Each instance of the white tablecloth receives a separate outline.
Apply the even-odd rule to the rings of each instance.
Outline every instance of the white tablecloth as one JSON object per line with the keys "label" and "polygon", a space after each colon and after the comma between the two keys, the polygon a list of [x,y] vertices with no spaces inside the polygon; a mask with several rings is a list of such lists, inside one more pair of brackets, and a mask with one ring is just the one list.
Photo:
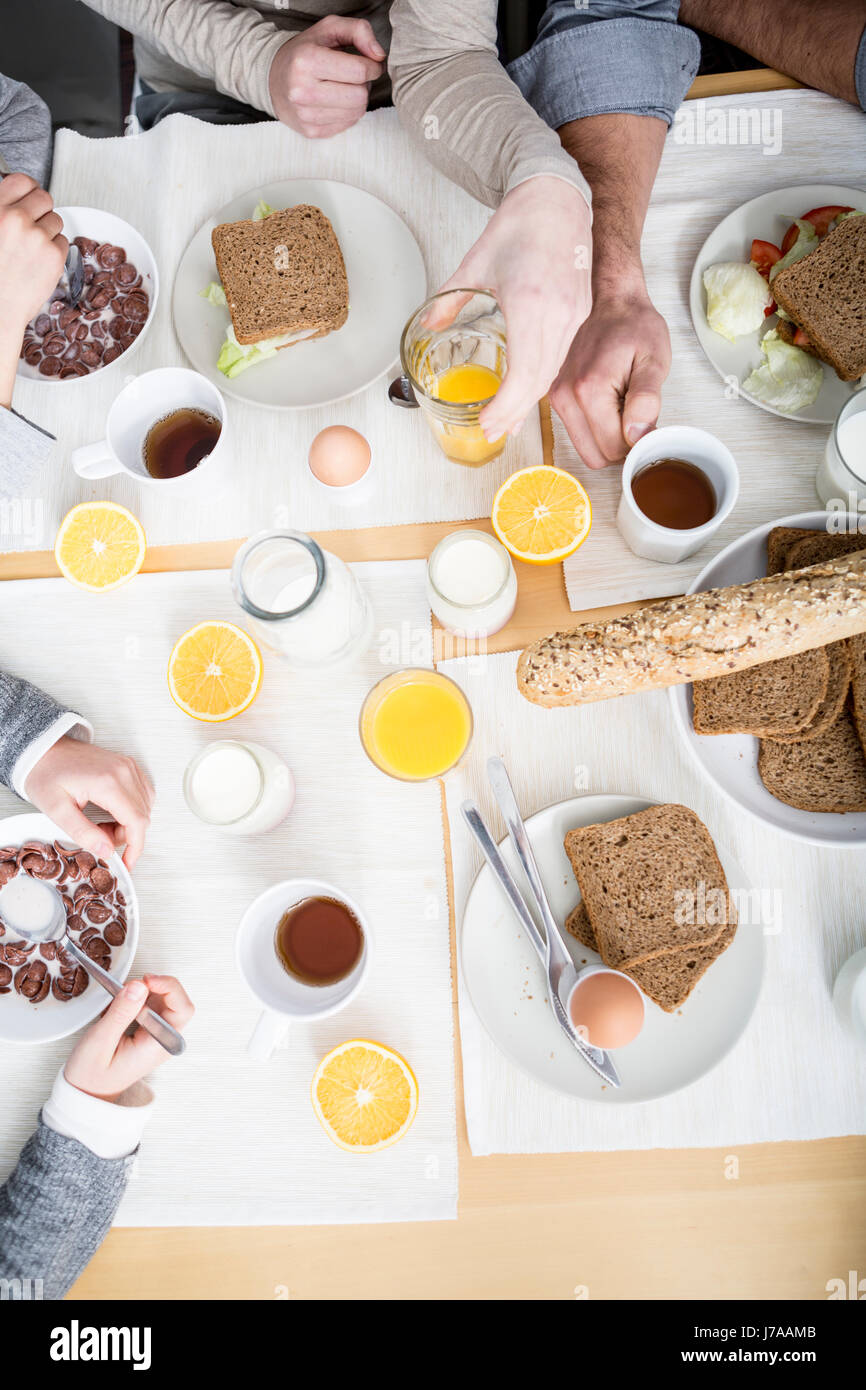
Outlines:
{"label": "white tablecloth", "polygon": [[[106,497],[130,507],[141,519],[151,544],[164,544],[244,536],[274,523],[309,530],[472,518],[488,514],[496,490],[508,473],[541,459],[540,428],[536,411],[499,459],[479,470],[458,466],[442,456],[418,410],[399,409],[387,401],[388,372],[361,394],[331,407],[278,414],[226,397],[233,451],[238,464],[237,480],[224,497],[179,508],[123,477],[86,484],[75,475],[68,460],[71,449],[103,438],[106,412],[127,376],[165,365],[188,365],[174,333],[171,312],[172,285],[180,257],[199,226],[232,197],[270,181],[291,177],[331,178],[352,183],[383,199],[405,220],[420,244],[432,291],[450,275],[484,227],[490,211],[435,171],[404,134],[394,110],[371,112],[352,129],[328,141],[307,140],[276,122],[242,126],[215,126],[178,114],[138,137],[92,140],[62,129],[57,138],[51,189],[56,204],[102,207],[123,217],[145,236],[157,260],[161,282],[159,305],[148,335],[130,357],[77,383],[21,382],[16,389],[15,408],[58,436],[57,455],[37,483],[38,534],[3,537],[3,548],[51,547],[59,520],[72,505],[87,498]],[[370,502],[350,510],[333,504],[309,480],[306,459],[310,441],[323,426],[335,423],[349,424],[366,435],[378,459],[377,486]]]}
{"label": "white tablecloth", "polygon": [[[729,212],[750,199],[772,189],[818,182],[866,186],[866,115],[817,91],[799,90],[703,99],[684,108],[699,130],[703,112],[746,108],[779,115],[780,150],[770,155],[761,144],[679,144],[673,131],[668,135],[644,231],[642,251],[650,295],[669,325],[673,352],[671,372],[664,387],[660,424],[695,424],[717,435],[730,449],[740,469],[741,489],[736,508],[717,534],[696,555],[672,567],[634,556],[615,528],[615,515],[621,491],[619,466],[591,472],[582,465],[558,417],[554,417],[554,462],[576,473],[591,494],[594,526],[586,543],[564,564],[569,603],[574,610],[683,592],[715,552],[762,521],[820,507],[813,481],[830,428],[782,419],[732,394],[705,357],[694,333],[688,306],[688,287],[695,259],[706,237]],[[793,216],[808,209],[790,208]]]}
{"label": "white tablecloth", "polygon": [[[340,678],[306,682],[267,652],[261,693],[247,712],[215,730],[188,718],[170,700],[164,675],[171,646],[185,628],[206,617],[236,618],[226,571],[140,576],[125,588],[103,598],[76,591],[61,580],[14,581],[0,586],[0,612],[6,632],[14,620],[15,641],[4,640],[0,665],[25,674],[92,719],[100,742],[134,754],[154,778],[157,797],[146,851],[134,873],[141,909],[141,939],[134,970],[178,974],[198,1006],[185,1057],[157,1072],[158,1104],[118,1219],[124,1225],[242,1225],[450,1219],[456,1216],[457,1176],[449,932],[439,785],[414,786],[390,780],[371,765],[359,744],[356,719],[363,696],[389,662],[419,661],[431,638],[421,562],[359,566],[371,593],[379,632],[361,668]],[[269,1062],[251,1061],[244,1050],[260,1010],[234,969],[234,934],[245,908],[267,886],[293,876],[319,877],[354,896],[370,920],[374,946],[370,975],[358,998],[340,1014],[310,1027],[296,1026]],[[404,1054],[418,1077],[421,1101],[412,1131],[393,1149],[363,1157],[342,1152],[327,1138],[312,1110],[309,1084],[318,1061],[335,1044],[357,1036],[377,1039]],[[287,820],[269,834],[250,839],[228,836],[196,822],[181,796],[182,771],[192,755],[214,737],[249,737],[279,751],[296,775],[297,800]],[[72,1041],[26,1049],[0,1044],[0,1180],[9,1172]],[[11,793],[1,791],[0,816],[26,809]],[[396,653],[393,634],[412,644],[412,652]]]}
{"label": "white tablecloth", "polygon": [[458,811],[465,796],[476,800],[497,837],[505,833],[483,771],[488,755],[503,756],[525,816],[580,791],[629,794],[690,805],[739,864],[752,887],[780,895],[779,934],[767,934],[764,984],[756,1011],[733,1051],[700,1081],[669,1097],[635,1106],[592,1104],[558,1094],[515,1067],[489,1037],[471,1004],[462,977],[459,982],[460,1028],[467,1127],[473,1154],[695,1147],[807,1139],[866,1132],[866,1069],[862,1051],[837,1018],[831,1002],[832,981],[845,959],[866,943],[866,922],[862,909],[866,885],[866,861],[861,850],[825,850],[790,841],[735,809],[700,775],[682,747],[665,691],[567,709],[545,710],[529,704],[516,690],[514,654],[447,661],[439,668],[462,684],[474,709],[475,729],[470,760],[446,782],[458,932],[467,892],[482,861]]}

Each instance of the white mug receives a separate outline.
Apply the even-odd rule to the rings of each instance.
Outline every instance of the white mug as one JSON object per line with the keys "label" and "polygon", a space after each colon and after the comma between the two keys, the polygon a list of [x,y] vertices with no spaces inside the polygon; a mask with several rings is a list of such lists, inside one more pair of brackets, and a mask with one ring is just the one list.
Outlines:
{"label": "white mug", "polygon": [[[616,519],[618,529],[633,553],[643,558],[665,563],[677,563],[695,552],[721,527],[736,503],[739,489],[739,474],[734,458],[724,444],[706,431],[690,426],[665,426],[649,432],[635,444],[625,459],[622,475],[622,491]],[[683,530],[664,527],[650,520],[639,508],[634,498],[631,483],[636,473],[649,464],[668,458],[687,460],[703,471],[713,486],[717,503],[716,514],[702,526]]]}
{"label": "white mug", "polygon": [[[356,903],[341,891],[324,882],[311,879],[292,879],[274,885],[253,902],[244,915],[236,936],[236,964],[249,990],[264,1008],[248,1044],[248,1054],[259,1059],[266,1059],[280,1043],[290,1023],[311,1023],[337,1013],[355,997],[365,980],[369,964],[371,945],[369,925]],[[356,917],[362,928],[363,940],[361,955],[350,973],[334,984],[319,986],[307,984],[291,975],[281,964],[276,952],[275,935],[281,917],[292,906],[309,897],[333,898],[345,905]]]}
{"label": "white mug", "polygon": [[[220,392],[204,377],[191,369],[170,367],[153,370],[129,380],[116,398],[108,414],[105,440],[73,450],[71,459],[74,470],[83,479],[96,479],[121,474],[132,477],[137,483],[156,488],[172,495],[186,495],[205,486],[209,489],[220,488],[227,480],[227,425],[225,405]],[[154,478],[147,470],[144,459],[144,441],[151,427],[159,420],[174,411],[183,408],[200,409],[220,420],[220,436],[210,454],[188,473],[169,479]]]}

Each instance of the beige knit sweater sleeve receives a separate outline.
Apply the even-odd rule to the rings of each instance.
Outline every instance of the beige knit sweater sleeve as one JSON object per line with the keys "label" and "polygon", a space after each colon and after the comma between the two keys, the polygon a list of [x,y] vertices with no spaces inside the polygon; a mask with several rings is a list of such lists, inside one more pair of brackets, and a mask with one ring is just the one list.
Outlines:
{"label": "beige knit sweater sleeve", "polygon": [[538,174],[554,175],[571,183],[590,201],[589,187],[575,162],[563,149],[555,132],[534,112],[499,62],[496,41],[496,0],[395,0],[391,10],[392,38],[389,63],[394,102],[404,125],[436,166],[485,204],[496,207],[509,190]]}

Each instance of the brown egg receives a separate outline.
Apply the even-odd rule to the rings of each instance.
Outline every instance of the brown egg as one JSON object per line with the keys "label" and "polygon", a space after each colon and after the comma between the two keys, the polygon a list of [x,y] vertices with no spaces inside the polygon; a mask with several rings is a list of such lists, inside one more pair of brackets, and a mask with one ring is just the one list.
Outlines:
{"label": "brown egg", "polygon": [[314,476],[322,483],[331,487],[347,487],[361,480],[370,466],[371,452],[369,442],[357,431],[344,425],[334,425],[321,430],[312,441],[309,451],[309,467]]}
{"label": "brown egg", "polygon": [[640,990],[628,977],[619,972],[603,969],[587,975],[576,984],[569,999],[569,1010],[572,1022],[591,1045],[606,1050],[622,1047],[633,1041],[641,1031],[644,1019],[644,1003]]}

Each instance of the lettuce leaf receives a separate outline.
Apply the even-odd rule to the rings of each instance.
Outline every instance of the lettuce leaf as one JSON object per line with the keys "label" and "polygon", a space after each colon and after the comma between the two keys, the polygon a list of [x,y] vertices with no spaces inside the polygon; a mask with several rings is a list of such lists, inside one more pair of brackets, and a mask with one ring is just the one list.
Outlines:
{"label": "lettuce leaf", "polygon": [[780,411],[796,412],[812,404],[819,394],[823,380],[823,368],[821,362],[799,348],[783,340],[775,329],[767,333],[761,341],[761,348],[767,360],[743,381],[743,389],[754,397]]}
{"label": "lettuce leaf", "polygon": [[262,220],[273,213],[275,209],[266,203],[264,200],[260,199],[253,211],[250,219],[254,221]]}
{"label": "lettuce leaf", "polygon": [[224,290],[221,284],[217,281],[212,281],[204,290],[200,292],[200,296],[204,298],[210,303],[219,307],[227,307],[227,302]]}
{"label": "lettuce leaf", "polygon": [[796,241],[786,254],[770,268],[769,281],[771,285],[779,272],[811,253],[819,245],[819,239],[815,230],[811,223],[803,219],[794,219],[798,229],[798,236]]}

